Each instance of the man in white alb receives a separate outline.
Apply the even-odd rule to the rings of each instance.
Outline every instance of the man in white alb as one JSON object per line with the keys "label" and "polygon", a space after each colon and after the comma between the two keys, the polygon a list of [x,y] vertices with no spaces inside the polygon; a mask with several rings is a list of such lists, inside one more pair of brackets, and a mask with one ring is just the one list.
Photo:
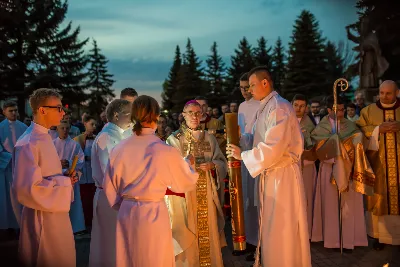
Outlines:
{"label": "man in white alb", "polygon": [[[248,144],[253,140],[253,149],[242,152],[240,148],[231,144],[227,144],[227,155],[243,161],[252,177],[259,177],[258,188],[259,206],[259,238],[255,266],[306,267],[311,267],[310,247],[306,213],[306,205],[303,182],[300,171],[299,164],[303,150],[303,139],[300,127],[291,104],[274,91],[272,79],[266,67],[256,67],[249,72],[250,92],[256,100],[261,101],[254,127],[253,134],[244,134],[241,141]],[[261,246],[262,264],[260,260],[259,250]]]}
{"label": "man in white alb", "polygon": [[0,167],[2,172],[4,173],[5,179],[0,182],[0,229],[19,229],[18,222],[20,219],[20,211],[21,207],[16,202],[10,191],[10,186],[12,182],[12,170],[11,155],[13,152],[14,146],[19,138],[25,131],[28,127],[23,123],[17,119],[18,111],[17,103],[13,101],[6,101],[3,105],[3,112],[6,118],[0,124],[0,142],[4,150],[1,156],[1,161],[2,163]]}
{"label": "man in white alb", "polygon": [[[246,259],[250,261],[254,261],[254,251],[258,242],[258,218],[257,203],[254,197],[255,179],[252,178],[242,161],[242,181],[244,208],[245,229],[247,245],[247,250],[252,253]],[[260,101],[254,99],[249,91],[249,82],[247,72],[241,76],[239,81],[241,93],[245,100],[239,105],[238,114],[238,121],[240,128],[241,134],[251,133],[255,120],[255,116],[260,105]],[[242,145],[241,150],[247,150],[251,149],[253,144],[247,147],[243,146]]]}
{"label": "man in white alb", "polygon": [[71,267],[76,266],[76,256],[74,239],[69,214],[70,207],[73,200],[73,186],[77,181],[76,171],[67,175],[62,173],[62,167],[56,150],[48,131],[51,126],[59,124],[64,114],[61,97],[54,89],[37,89],[30,97],[29,102],[33,112],[33,120],[31,125],[19,139],[15,146],[13,156],[13,180],[12,187],[19,203],[23,205],[20,225],[21,229],[19,241],[19,255],[25,266],[48,266]]}

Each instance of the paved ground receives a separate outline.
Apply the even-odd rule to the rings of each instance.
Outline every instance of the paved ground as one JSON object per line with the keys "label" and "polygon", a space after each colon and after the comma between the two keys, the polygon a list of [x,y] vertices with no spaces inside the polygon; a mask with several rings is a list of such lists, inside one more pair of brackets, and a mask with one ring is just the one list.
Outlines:
{"label": "paved ground", "polygon": [[[371,247],[356,248],[351,254],[344,254],[342,255],[338,252],[323,248],[323,243],[312,243],[311,247],[312,257],[312,267],[381,267],[388,263],[389,263],[389,267],[400,267],[400,250],[399,246],[386,246],[384,250],[378,252],[371,249]],[[4,238],[0,243],[0,267],[14,267],[17,248],[17,241],[5,241]],[[89,252],[90,238],[84,238],[76,240],[77,258],[77,267],[87,267]],[[232,255],[231,244],[226,248],[223,249],[223,255],[225,267],[250,267],[253,263],[245,261],[245,256],[236,257]],[[229,225],[228,222],[226,232],[229,244],[230,239],[230,232]]]}

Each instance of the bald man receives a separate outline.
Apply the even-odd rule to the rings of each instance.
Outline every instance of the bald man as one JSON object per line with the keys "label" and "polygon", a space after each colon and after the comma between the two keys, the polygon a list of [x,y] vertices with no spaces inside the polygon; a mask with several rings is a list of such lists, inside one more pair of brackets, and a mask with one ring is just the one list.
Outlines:
{"label": "bald man", "polygon": [[400,210],[399,199],[400,185],[399,181],[400,175],[400,102],[397,96],[399,93],[399,89],[395,82],[388,80],[380,84],[379,93],[379,101],[366,107],[361,112],[360,119],[356,122],[366,136],[369,140],[368,152],[367,154],[375,175],[375,181],[370,180],[374,187],[374,196],[366,197],[367,210],[366,215],[367,231],[368,235],[375,239],[374,249],[381,250],[385,244],[400,245]]}

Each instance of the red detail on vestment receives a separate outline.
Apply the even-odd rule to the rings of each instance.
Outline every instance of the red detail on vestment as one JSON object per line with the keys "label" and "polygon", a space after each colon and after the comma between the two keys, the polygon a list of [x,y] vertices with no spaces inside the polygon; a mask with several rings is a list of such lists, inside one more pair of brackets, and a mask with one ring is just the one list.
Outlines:
{"label": "red detail on vestment", "polygon": [[172,191],[167,188],[165,195],[173,195],[178,196],[184,198],[185,198],[185,193],[176,193]]}
{"label": "red detail on vestment", "polygon": [[246,241],[246,237],[244,236],[234,236],[233,238],[233,242],[241,243]]}
{"label": "red detail on vestment", "polygon": [[228,161],[228,167],[231,168],[240,168],[241,166],[241,162],[239,161]]}

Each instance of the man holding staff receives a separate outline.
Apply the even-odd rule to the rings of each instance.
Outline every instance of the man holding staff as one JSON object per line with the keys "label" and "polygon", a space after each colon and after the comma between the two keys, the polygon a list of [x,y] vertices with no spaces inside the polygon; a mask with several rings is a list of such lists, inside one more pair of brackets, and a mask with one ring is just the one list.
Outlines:
{"label": "man holding staff", "polygon": [[62,167],[56,149],[48,132],[50,127],[54,125],[59,125],[64,113],[60,95],[52,89],[38,89],[31,95],[29,100],[33,113],[33,120],[31,125],[20,138],[15,145],[13,156],[13,189],[19,203],[23,205],[21,220],[21,230],[19,242],[19,255],[25,266],[48,266],[71,267],[76,265],[75,246],[71,222],[68,214],[73,198],[73,186],[77,181],[76,171],[72,171],[62,174]]}
{"label": "man holding staff", "polygon": [[[293,109],[290,103],[281,97],[274,91],[271,77],[266,67],[256,67],[249,72],[249,90],[255,99],[261,101],[256,117],[255,125],[252,134],[246,134],[242,136],[248,144],[253,139],[253,149],[242,152],[238,146],[227,144],[227,155],[243,161],[253,178],[259,176],[258,192],[260,200],[259,213],[259,226],[260,236],[257,249],[255,266],[273,266],[290,267],[294,266],[311,267],[311,262],[304,190],[299,166],[303,149],[303,140],[300,127]],[[259,256],[260,246],[262,251],[262,265]]]}

